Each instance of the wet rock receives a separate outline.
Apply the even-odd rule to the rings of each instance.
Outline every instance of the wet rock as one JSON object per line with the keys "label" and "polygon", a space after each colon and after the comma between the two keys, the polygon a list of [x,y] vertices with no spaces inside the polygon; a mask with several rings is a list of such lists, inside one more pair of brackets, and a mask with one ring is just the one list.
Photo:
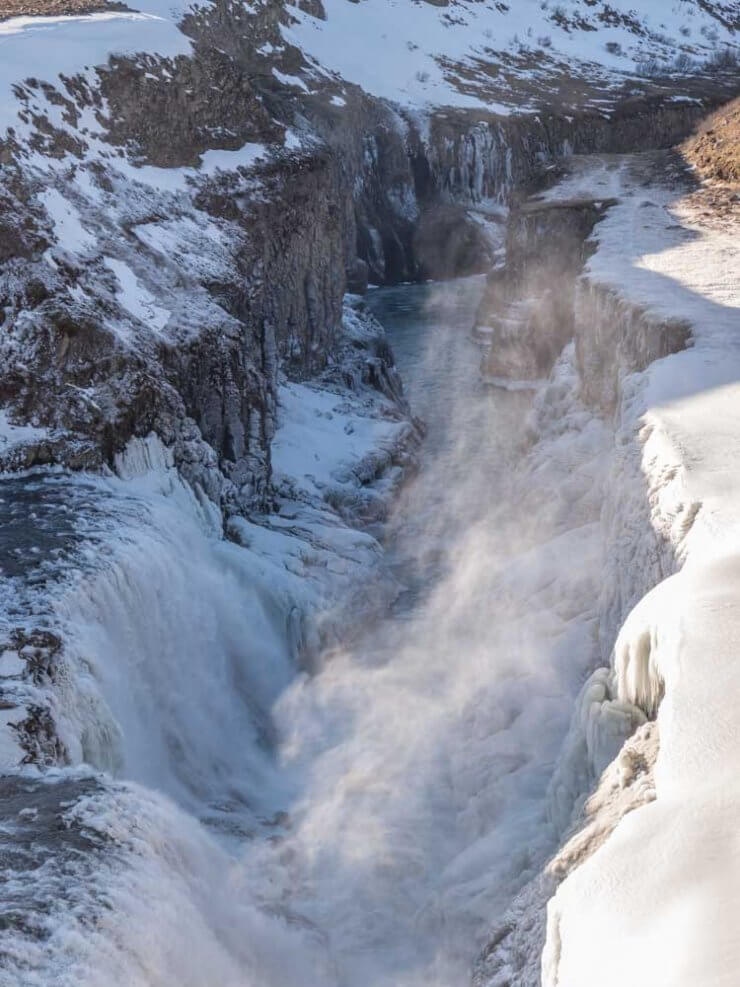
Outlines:
{"label": "wet rock", "polygon": [[481,224],[475,221],[463,206],[444,205],[423,214],[414,234],[414,247],[420,278],[442,280],[489,270],[494,261],[496,245],[486,233]]}
{"label": "wet rock", "polygon": [[326,20],[326,12],[321,1],[322,0],[299,0],[298,5],[301,10],[320,20]]}
{"label": "wet rock", "polygon": [[347,291],[351,293],[361,295],[366,293],[368,287],[369,271],[368,264],[363,260],[359,258],[355,258],[347,268],[346,277],[346,283]]}
{"label": "wet rock", "polygon": [[591,248],[587,241],[596,224],[614,200],[547,201],[534,198],[527,201],[513,212],[509,222],[505,266],[496,269],[489,278],[476,318],[475,330],[491,345],[483,364],[486,371],[492,378],[537,379],[547,375],[564,346],[574,335],[576,282]]}

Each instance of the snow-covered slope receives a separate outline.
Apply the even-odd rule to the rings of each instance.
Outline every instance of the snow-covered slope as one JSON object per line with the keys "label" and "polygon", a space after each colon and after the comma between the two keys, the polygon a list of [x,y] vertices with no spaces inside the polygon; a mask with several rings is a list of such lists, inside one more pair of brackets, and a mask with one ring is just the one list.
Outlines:
{"label": "snow-covered slope", "polygon": [[292,12],[296,21],[283,31],[285,39],[299,46],[311,59],[317,75],[330,71],[376,95],[412,106],[447,105],[505,112],[539,106],[548,93],[561,92],[566,106],[584,82],[591,88],[591,104],[596,108],[609,104],[608,91],[625,86],[662,65],[669,71],[680,54],[684,55],[683,71],[692,61],[705,62],[725,46],[736,46],[735,30],[740,24],[740,3],[696,3],[691,0],[659,0],[636,7],[630,0],[545,2],[533,0],[439,3],[392,0],[324,0],[325,17],[316,17],[311,6]]}
{"label": "snow-covered slope", "polygon": [[[508,113],[514,110],[534,110],[549,102],[574,109],[584,105],[603,111],[616,95],[639,91],[646,77],[673,73],[675,80],[710,63],[723,53],[737,54],[736,30],[740,27],[740,3],[688,0],[662,0],[637,8],[627,0],[566,0],[562,4],[538,0],[437,3],[390,0],[319,0],[315,3],[283,4],[268,15],[279,23],[283,45],[255,37],[255,47],[274,80],[296,95],[322,90],[330,80],[355,84],[369,94],[413,108],[447,106]],[[188,15],[187,32],[192,35],[196,4],[143,0],[128,10],[113,9],[69,16],[17,17],[0,22],[0,131],[17,123],[11,96],[13,85],[34,77],[57,85],[60,75],[70,77],[107,64],[109,57],[140,54],[166,58],[192,53],[193,40],[181,31]],[[247,17],[263,16],[267,5],[256,3],[244,7]],[[338,107],[347,105],[338,88],[331,84],[331,102]],[[295,48],[305,56],[303,64],[290,53]]]}
{"label": "snow-covered slope", "polygon": [[4,132],[6,127],[17,124],[13,87],[28,78],[42,79],[56,85],[61,75],[69,77],[107,64],[110,57],[141,53],[169,58],[192,52],[192,43],[179,29],[178,24],[187,8],[187,4],[145,0],[130,11],[114,10],[74,16],[17,17],[0,22],[0,132]]}

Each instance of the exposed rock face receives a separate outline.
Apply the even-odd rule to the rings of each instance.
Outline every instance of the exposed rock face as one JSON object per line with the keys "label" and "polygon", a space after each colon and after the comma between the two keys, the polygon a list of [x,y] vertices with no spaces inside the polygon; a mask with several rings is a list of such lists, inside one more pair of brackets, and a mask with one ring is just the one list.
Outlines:
{"label": "exposed rock face", "polygon": [[438,280],[454,277],[457,272],[481,273],[491,268],[495,260],[497,245],[496,224],[488,222],[478,214],[472,213],[462,207],[448,204],[423,214],[416,229],[413,244],[419,267],[419,275],[423,278]]}
{"label": "exposed rock face", "polygon": [[512,215],[508,230],[505,267],[493,271],[476,318],[475,330],[479,337],[491,342],[491,348],[484,362],[485,371],[494,378],[533,379],[546,377],[566,342],[573,336],[576,276],[582,268],[588,251],[586,242],[596,223],[612,200],[601,201],[528,201]]}
{"label": "exposed rock face", "polygon": [[[671,103],[656,99],[622,104],[610,120],[591,112],[574,119],[553,113],[529,117],[504,117],[467,111],[433,113],[423,133],[415,115],[382,113],[377,103],[369,114],[377,129],[364,139],[364,153],[356,183],[355,210],[358,255],[369,264],[372,279],[378,282],[409,280],[415,277],[450,277],[484,270],[491,257],[491,241],[482,234],[480,220],[502,218],[494,211],[515,203],[519,195],[539,185],[551,167],[562,155],[622,152],[636,148],[673,146],[702,114],[698,105]],[[430,253],[430,244],[436,232],[448,237],[454,225],[454,240],[440,258],[439,245]],[[366,118],[366,102],[352,109]]]}
{"label": "exposed rock face", "polygon": [[[75,468],[108,465],[130,437],[155,431],[175,447],[179,463],[193,480],[214,455],[225,481],[208,493],[239,511],[267,504],[270,496],[270,443],[274,428],[278,370],[299,378],[320,372],[333,360],[345,284],[361,292],[367,283],[467,274],[490,267],[502,239],[501,212],[564,152],[618,150],[648,140],[658,145],[674,141],[688,130],[701,108],[658,98],[620,107],[609,120],[592,111],[573,120],[556,114],[504,118],[468,111],[437,111],[425,119],[369,97],[353,87],[313,78],[302,52],[283,41],[280,29],[293,15],[278,1],[252,10],[225,1],[187,16],[184,27],[195,43],[190,58],[114,58],[105,70],[52,85],[32,79],[16,91],[27,127],[8,134],[3,144],[0,313],[3,324],[1,400],[18,418],[52,430],[45,440],[12,452],[6,465],[62,462]],[[559,349],[573,299],[553,290],[529,316],[529,365],[508,344],[492,374],[542,375]],[[512,258],[537,248],[538,239],[565,231],[575,245],[599,210],[527,208],[508,239]],[[122,334],[110,328],[121,315],[121,262],[159,307],[171,313],[166,330],[143,332],[140,318]],[[51,178],[25,165],[30,148],[54,162],[53,186],[83,222],[83,250],[69,256],[55,230],[45,190]],[[150,177],[152,169],[192,169],[181,188],[168,193]],[[581,258],[560,253],[542,261],[554,281]],[[207,168],[207,156],[215,147],[236,157],[221,170]],[[118,148],[140,171],[117,170]],[[216,237],[218,262],[200,263]],[[244,145],[256,147],[253,158],[238,163]],[[492,285],[489,306],[499,307],[499,291]],[[504,311],[499,325],[502,345],[507,330]],[[210,231],[198,242],[195,230]]]}
{"label": "exposed rock face", "polygon": [[[561,196],[546,192],[532,196],[512,209],[506,237],[506,261],[489,274],[488,285],[476,317],[475,335],[492,346],[484,360],[484,369],[492,378],[530,380],[546,377],[565,344],[574,337],[586,401],[603,413],[611,413],[616,405],[619,381],[625,374],[643,369],[656,359],[684,348],[690,335],[686,323],[652,319],[633,306],[627,307],[581,275],[598,238],[598,224],[617,200],[606,189],[605,193],[594,191],[586,197]],[[658,175],[664,180],[686,187],[688,178],[675,153],[663,151],[641,157],[640,167],[646,175]],[[605,175],[621,166],[616,158],[604,156]],[[655,206],[646,198],[645,211]],[[618,336],[611,330],[620,326]]]}
{"label": "exposed rock face", "polygon": [[584,374],[585,389],[589,402],[605,413],[613,412],[618,400],[620,378],[628,373],[645,369],[652,361],[685,348],[690,338],[690,326],[684,322],[653,319],[633,306],[626,306],[602,287],[593,285],[585,278],[579,285],[577,296],[577,323],[582,329],[576,335],[578,358]]}

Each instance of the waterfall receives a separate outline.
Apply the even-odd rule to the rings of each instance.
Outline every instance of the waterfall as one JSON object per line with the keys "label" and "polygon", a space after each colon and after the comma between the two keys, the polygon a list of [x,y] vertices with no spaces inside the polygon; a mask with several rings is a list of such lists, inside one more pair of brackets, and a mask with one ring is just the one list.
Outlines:
{"label": "waterfall", "polygon": [[274,738],[271,706],[295,673],[289,619],[275,586],[260,578],[250,553],[222,538],[220,519],[182,483],[164,455],[153,456],[151,445],[133,450],[118,466],[125,479],[108,480],[116,496],[127,502],[129,515],[108,536],[105,554],[54,603],[65,630],[65,684],[57,710],[60,732],[74,762],[83,761],[168,794],[193,810],[233,804],[254,810],[270,802],[272,779],[269,750]]}
{"label": "waterfall", "polygon": [[[273,529],[242,519],[235,529],[242,545],[224,540],[221,514],[181,481],[166,450],[154,438],[133,444],[116,464],[120,475],[88,482],[107,502],[104,538],[88,538],[79,552],[86,560],[54,596],[55,618],[63,630],[64,652],[53,701],[55,722],[73,762],[103,770],[59,810],[73,839],[92,840],[96,856],[54,857],[70,870],[64,893],[74,907],[50,905],[54,920],[38,983],[64,969],[65,943],[93,928],[67,982],[114,987],[124,984],[349,987],[444,987],[463,978],[491,920],[543,863],[559,837],[547,814],[548,786],[576,696],[594,660],[598,576],[600,569],[599,489],[607,431],[581,404],[570,350],[528,417],[525,393],[488,390],[475,383],[480,351],[467,335],[483,284],[478,279],[444,289],[407,288],[388,293],[402,371],[431,432],[425,460],[386,526],[387,564],[372,568],[378,545],[368,535],[314,521],[312,544],[298,532],[300,503]],[[331,610],[331,594],[320,595],[316,581],[356,580],[359,570],[367,581],[407,586],[393,610],[365,627],[347,626],[332,612],[334,645],[308,676],[296,662],[299,616],[313,607],[317,619]],[[526,425],[538,442],[525,443]]]}

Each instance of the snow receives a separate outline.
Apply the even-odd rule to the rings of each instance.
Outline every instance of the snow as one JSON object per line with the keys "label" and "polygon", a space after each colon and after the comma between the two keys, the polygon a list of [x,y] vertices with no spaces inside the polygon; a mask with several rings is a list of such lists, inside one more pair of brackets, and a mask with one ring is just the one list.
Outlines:
{"label": "snow", "polygon": [[300,77],[283,73],[273,66],[272,71],[273,76],[285,85],[291,86],[302,90],[307,93],[309,92],[308,86],[305,83]]}
{"label": "snow", "polygon": [[233,150],[217,149],[204,152],[198,174],[213,175],[220,171],[232,171],[242,167],[248,168],[252,167],[257,163],[264,160],[267,150],[266,146],[253,142],[248,142],[240,148]]}
{"label": "snow", "polygon": [[[148,165],[135,165],[124,158],[116,157],[108,164],[131,180],[143,183],[158,191],[174,193],[187,191],[192,183],[202,176],[213,176],[220,172],[252,167],[264,160],[267,150],[264,145],[248,142],[241,147],[233,150],[225,149],[211,149],[203,153],[200,165],[196,168],[185,167],[173,168],[164,168]],[[92,149],[96,150],[94,142],[91,142]],[[109,156],[104,152],[103,157]]]}
{"label": "snow", "polygon": [[[86,121],[83,161],[52,157],[21,150],[26,168],[42,187],[36,198],[47,214],[54,244],[43,256],[54,272],[68,270],[62,262],[66,253],[75,256],[76,283],[66,285],[70,298],[90,314],[93,308],[103,308],[102,323],[126,346],[131,346],[137,333],[171,340],[192,337],[209,325],[227,329],[234,321],[209,294],[207,285],[236,278],[236,258],[247,234],[235,223],[210,217],[196,208],[189,193],[202,177],[253,167],[263,161],[268,150],[261,144],[248,143],[234,150],[218,149],[205,152],[199,167],[181,168],[137,167],[110,148],[97,121]],[[53,104],[40,93],[34,96],[36,111],[53,110]],[[103,166],[111,187],[104,188],[95,182],[95,166]],[[61,125],[78,140],[82,131],[65,122]],[[122,234],[123,229],[132,233],[139,243]],[[21,136],[31,138],[31,129],[26,127]],[[101,277],[106,268],[110,275]]]}
{"label": "snow", "polygon": [[165,472],[174,466],[174,458],[171,450],[164,445],[154,432],[143,438],[131,438],[121,453],[116,454],[114,462],[116,473],[125,481],[151,473]]}
{"label": "snow", "polygon": [[284,145],[287,150],[294,150],[299,149],[303,146],[300,137],[291,129],[287,129],[285,133]]}
{"label": "snow", "polygon": [[[326,71],[336,73],[344,80],[360,85],[370,94],[413,105],[437,102],[476,107],[483,105],[479,99],[458,94],[447,84],[442,70],[433,59],[434,52],[444,52],[451,57],[468,52],[472,33],[477,32],[477,23],[466,33],[448,30],[438,11],[430,5],[389,3],[384,0],[369,0],[362,4],[350,6],[341,0],[332,0],[326,5],[327,21],[320,21],[295,9],[297,24],[282,28],[285,39],[301,48]],[[422,38],[422,48],[415,41]]]}
{"label": "snow", "polygon": [[[296,7],[291,9],[292,25],[281,27],[286,41],[302,47],[319,72],[334,73],[370,92],[411,106],[450,105],[509,112],[513,102],[492,99],[487,91],[490,80],[476,60],[498,64],[504,56],[524,54],[530,66],[513,70],[532,80],[542,71],[543,48],[555,64],[587,67],[590,74],[635,73],[635,62],[654,56],[669,61],[682,46],[690,45],[694,56],[711,55],[719,46],[735,44],[732,32],[702,6],[677,0],[654,0],[649,11],[637,12],[638,29],[596,19],[601,10],[570,0],[553,6],[534,0],[518,0],[517,4],[459,3],[452,18],[448,9],[431,4],[408,4],[393,0],[369,0],[349,6],[345,0],[326,0],[327,21],[318,20]],[[191,53],[191,42],[176,26],[189,6],[186,0],[143,0],[136,11],[111,11],[71,17],[17,17],[0,23],[0,131],[14,124],[15,112],[10,87],[31,76],[53,82],[62,74],[72,76],[88,67],[105,65],[110,55],[146,52],[170,58]],[[274,76],[284,84],[309,92],[304,79],[272,69]],[[629,0],[614,0],[609,6],[616,16],[636,14]],[[555,17],[557,11],[583,20],[591,29],[564,24]],[[456,83],[457,69],[463,68],[470,80],[464,88]],[[265,43],[260,53],[271,55],[276,49]]]}
{"label": "snow", "polygon": [[25,715],[25,710],[17,708],[0,709],[0,771],[6,773],[14,770],[24,755],[17,740],[12,725],[22,720]]}
{"label": "snow", "polygon": [[[285,40],[300,47],[321,69],[362,87],[371,94],[411,106],[448,105],[508,113],[516,104],[516,94],[495,101],[487,90],[491,83],[480,63],[497,64],[510,55],[524,55],[529,65],[512,71],[534,81],[547,67],[544,57],[575,72],[584,71],[592,79],[619,80],[621,74],[634,75],[636,61],[653,56],[670,60],[687,40],[682,31],[689,27],[693,49],[709,57],[719,44],[734,44],[733,32],[712,16],[711,10],[678,0],[654,0],[645,11],[635,10],[631,0],[613,0],[608,24],[598,18],[607,4],[583,4],[576,0],[551,5],[537,0],[521,0],[507,4],[460,2],[451,10],[431,3],[406,3],[399,0],[367,0],[355,5],[342,0],[325,0],[326,20],[320,20],[296,7],[290,10],[295,22],[282,29]],[[567,18],[580,18],[587,28],[561,22],[556,15],[560,12]],[[455,83],[459,67],[465,70],[466,86]],[[627,27],[621,17],[637,19],[637,30]]]}
{"label": "snow", "polygon": [[117,294],[118,303],[136,319],[142,322],[157,334],[161,333],[169,320],[171,312],[157,305],[155,301],[155,296],[140,283],[131,269],[125,262],[108,257],[104,257],[105,266],[114,273],[120,285],[120,290]]}
{"label": "snow", "polygon": [[20,657],[16,651],[7,650],[0,653],[0,677],[11,677],[19,675],[25,671],[27,666],[25,661]]}
{"label": "snow", "polygon": [[81,223],[79,214],[73,205],[55,188],[48,188],[39,195],[39,199],[46,209],[52,220],[59,250],[74,253],[85,253],[96,247],[96,238],[85,229]]}
{"label": "snow", "polygon": [[170,58],[191,53],[191,41],[175,26],[188,4],[171,3],[167,0],[142,0],[137,12],[123,11],[95,13],[83,16],[33,17],[19,17],[0,22],[0,133],[14,124],[17,107],[12,91],[13,85],[32,77],[57,83],[59,75],[73,76],[92,66],[105,65],[111,55],[147,52]]}
{"label": "snow", "polygon": [[11,423],[5,410],[0,408],[0,452],[5,452],[13,446],[30,442],[37,442],[48,438],[50,433],[47,429],[25,424],[19,425]]}
{"label": "snow", "polygon": [[175,217],[136,225],[132,232],[141,243],[156,253],[162,263],[170,263],[186,271],[193,279],[212,280],[225,279],[235,275],[235,264],[231,240],[232,231],[227,225],[203,214],[186,214]]}
{"label": "snow", "polygon": [[281,387],[279,395],[280,415],[279,426],[272,444],[272,465],[277,478],[288,476],[313,493],[320,493],[338,485],[358,485],[357,473],[362,474],[362,463],[367,455],[377,456],[384,448],[391,452],[397,439],[407,428],[406,424],[379,420],[376,415],[362,413],[361,409],[354,408],[334,392],[308,384],[286,383]]}
{"label": "snow", "polygon": [[689,348],[651,364],[646,371],[623,381],[622,414],[635,442],[639,432],[652,526],[672,547],[681,569],[645,596],[623,624],[614,649],[619,700],[659,714],[660,750],[655,769],[655,801],[625,817],[607,842],[564,882],[549,906],[547,946],[543,958],[544,986],[590,987],[596,980],[605,987],[637,982],[659,987],[736,983],[740,954],[735,919],[740,907],[740,849],[737,838],[740,791],[736,768],[740,754],[736,714],[740,698],[737,652],[740,641],[740,321],[738,216],[709,220],[691,200],[667,189],[633,180],[630,167],[618,168],[620,201],[597,228],[598,250],[589,263],[588,278],[641,310],[647,322],[689,322],[693,341]]}

